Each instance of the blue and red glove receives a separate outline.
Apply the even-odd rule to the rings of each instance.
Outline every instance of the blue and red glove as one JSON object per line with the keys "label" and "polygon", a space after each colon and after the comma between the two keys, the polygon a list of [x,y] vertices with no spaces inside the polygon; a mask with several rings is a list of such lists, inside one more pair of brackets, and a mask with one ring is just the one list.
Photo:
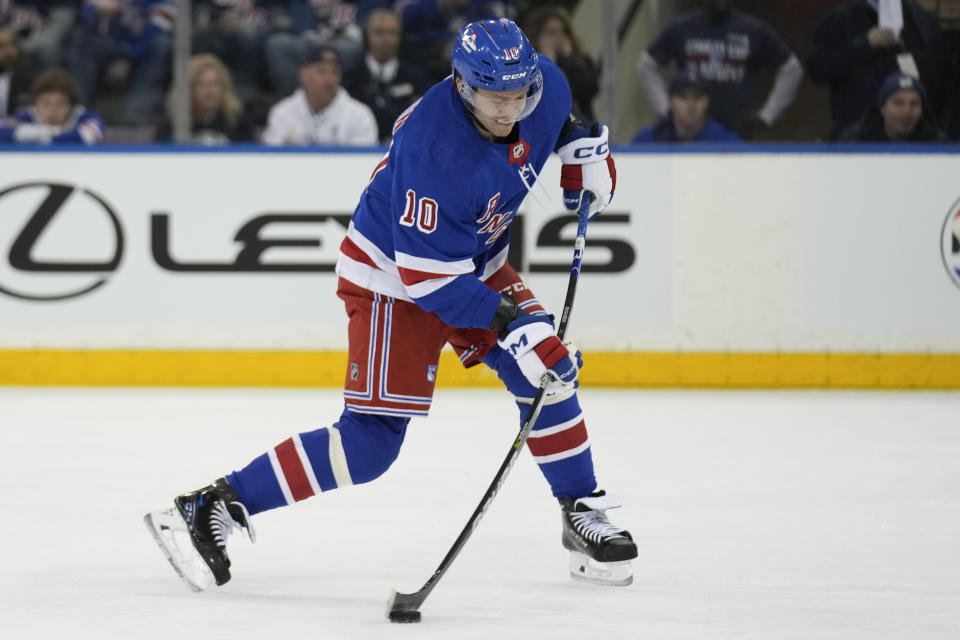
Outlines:
{"label": "blue and red glove", "polygon": [[616,187],[616,167],[609,150],[607,126],[597,123],[590,129],[577,125],[568,128],[556,151],[563,164],[561,171],[561,185],[564,195],[564,204],[567,209],[575,212],[579,210],[584,192],[590,192],[593,197],[590,207],[589,218],[593,218],[605,209],[611,201]]}
{"label": "blue and red glove", "polygon": [[580,369],[565,345],[556,337],[550,317],[545,314],[530,314],[519,309],[516,316],[498,336],[498,345],[514,357],[521,371],[533,387],[539,387],[544,373],[549,372],[555,383],[565,386],[574,384]]}

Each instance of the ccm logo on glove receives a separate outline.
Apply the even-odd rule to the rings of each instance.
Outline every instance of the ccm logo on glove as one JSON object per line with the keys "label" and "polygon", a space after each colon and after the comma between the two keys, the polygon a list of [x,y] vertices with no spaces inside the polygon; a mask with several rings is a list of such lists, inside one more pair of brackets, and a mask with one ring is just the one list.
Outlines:
{"label": "ccm logo on glove", "polygon": [[597,124],[590,129],[575,127],[570,135],[566,137],[567,142],[561,146],[556,151],[563,164],[561,170],[561,187],[564,192],[564,206],[571,211],[578,211],[582,203],[583,193],[588,191],[593,196],[589,212],[590,219],[603,211],[611,201],[616,187],[616,166],[609,151],[608,134],[608,127]]}
{"label": "ccm logo on glove", "polygon": [[520,369],[528,381],[535,387],[539,386],[544,373],[549,372],[553,379],[564,384],[573,383],[577,378],[579,370],[567,348],[554,334],[550,318],[545,314],[529,314],[520,310],[518,314],[506,327],[498,342],[500,347],[514,357]]}
{"label": "ccm logo on glove", "polygon": [[587,160],[596,156],[603,156],[605,157],[609,150],[608,143],[604,142],[597,146],[590,145],[575,149],[572,156],[576,159]]}

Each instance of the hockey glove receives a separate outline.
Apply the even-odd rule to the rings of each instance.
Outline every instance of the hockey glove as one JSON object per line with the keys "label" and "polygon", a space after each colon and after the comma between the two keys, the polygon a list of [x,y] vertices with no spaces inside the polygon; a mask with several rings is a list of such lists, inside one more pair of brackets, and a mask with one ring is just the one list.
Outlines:
{"label": "hockey glove", "polygon": [[533,387],[539,387],[544,373],[549,372],[554,381],[564,386],[573,384],[576,380],[579,370],[567,348],[555,335],[552,323],[546,314],[530,314],[520,310],[499,336],[498,345],[514,357],[521,371]]}
{"label": "hockey glove", "polygon": [[616,185],[616,166],[609,152],[608,137],[608,127],[597,123],[590,130],[579,126],[556,151],[563,164],[561,172],[561,186],[564,191],[564,204],[567,209],[575,212],[579,211],[584,191],[591,192],[594,197],[590,206],[590,215],[591,219],[604,210],[612,199]]}

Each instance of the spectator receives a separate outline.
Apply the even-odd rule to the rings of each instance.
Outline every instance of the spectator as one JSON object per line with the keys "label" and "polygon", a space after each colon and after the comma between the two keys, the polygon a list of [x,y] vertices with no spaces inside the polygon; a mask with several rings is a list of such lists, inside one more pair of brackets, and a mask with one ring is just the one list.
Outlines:
{"label": "spectator", "polygon": [[930,116],[926,107],[927,94],[925,86],[919,79],[897,71],[888,75],[881,86],[876,99],[876,105],[870,109],[862,119],[847,129],[840,137],[841,141],[864,142],[949,142],[947,134],[938,128]]}
{"label": "spectator", "polygon": [[[213,54],[199,54],[190,59],[189,70],[192,135],[191,141],[195,144],[211,146],[224,145],[236,142],[251,142],[253,138],[253,126],[234,90],[230,70]],[[157,130],[156,138],[157,142],[170,142],[172,138],[172,126],[170,120],[166,120]],[[168,111],[172,112],[172,106],[168,106]]]}
{"label": "spectator", "polygon": [[535,49],[557,64],[567,78],[573,97],[572,111],[579,119],[591,122],[595,120],[592,103],[599,90],[599,70],[590,57],[584,54],[582,47],[574,31],[570,15],[562,8],[555,5],[547,5],[533,10],[528,14],[525,32],[529,34]]}
{"label": "spectator", "polygon": [[399,58],[423,69],[430,83],[438,82],[450,74],[449,60],[454,39],[460,28],[475,19],[506,17],[505,13],[513,2],[492,2],[488,0],[397,0],[392,7],[401,19],[404,37]]}
{"label": "spectator", "polygon": [[344,87],[351,95],[371,108],[377,120],[379,140],[384,143],[390,140],[394,122],[401,113],[418,99],[427,88],[424,74],[419,68],[399,60],[398,55],[401,38],[401,24],[395,13],[385,9],[377,9],[369,14],[364,28],[366,54],[362,65],[346,74]]}
{"label": "spectator", "polygon": [[942,78],[949,74],[945,53],[942,49],[936,18],[911,0],[903,0],[902,4],[867,0],[848,0],[824,14],[814,27],[812,52],[807,61],[810,75],[814,81],[829,86],[831,101],[830,139],[835,139],[874,105],[878,90],[888,74],[898,70],[920,78],[928,90],[928,103],[932,115],[942,116],[945,103],[943,95],[947,88]]}
{"label": "spectator", "polygon": [[55,68],[38,75],[31,88],[32,105],[9,118],[0,129],[0,143],[67,144],[79,144],[92,145],[102,142],[104,124],[100,116],[78,103],[78,96],[75,83],[66,71]]}
{"label": "spectator", "polygon": [[342,0],[267,0],[271,4],[270,17],[271,34],[266,38],[265,53],[268,78],[274,95],[287,96],[298,87],[298,65],[305,49],[310,43],[321,42],[336,49],[347,69],[359,65],[363,55],[363,33],[356,21],[357,8],[355,3]]}
{"label": "spectator", "polygon": [[377,127],[376,120],[369,107],[351,97],[340,85],[342,77],[341,61],[338,52],[330,46],[318,44],[309,44],[299,68],[300,87],[290,96],[281,101],[270,110],[266,129],[262,137],[263,143],[271,145],[343,145],[356,146],[375,145],[377,141]]}
{"label": "spectator", "polygon": [[706,83],[691,69],[684,69],[676,74],[671,82],[669,90],[669,114],[657,124],[644,128],[637,132],[632,141],[634,144],[643,143],[692,142],[741,142],[740,137],[714,120],[708,117],[709,100]]}
{"label": "spectator", "polygon": [[263,68],[263,47],[267,32],[267,12],[254,0],[193,0],[193,28],[192,47],[195,54],[209,53],[215,56],[229,68],[237,90],[244,98],[251,98],[258,92]]}
{"label": "spectator", "polygon": [[37,70],[43,70],[61,63],[63,45],[76,20],[76,2],[69,0],[0,0],[0,26],[6,26],[15,32],[20,40],[22,53]]}
{"label": "spectator", "polygon": [[124,111],[119,118],[126,124],[149,124],[156,120],[170,73],[171,55],[171,33],[174,11],[172,0],[85,0],[81,10],[81,20],[73,32],[69,46],[69,66],[76,80],[81,101],[90,104],[94,101],[101,76],[107,68],[129,81],[129,90]]}
{"label": "spectator", "polygon": [[[655,112],[662,117],[666,115],[668,108],[666,84],[660,74],[660,67],[672,61],[678,70],[689,66],[708,83],[710,102],[710,116],[745,139],[751,139],[758,128],[770,127],[793,101],[802,79],[802,67],[797,58],[772,28],[758,19],[731,8],[731,0],[703,0],[704,8],[682,15],[667,27],[637,62],[640,81]],[[753,89],[760,68],[775,70],[774,84],[763,106],[758,110],[753,109]]]}
{"label": "spectator", "polygon": [[15,32],[5,27],[0,27],[0,119],[4,118],[30,102],[29,84],[31,73],[23,59],[20,42]]}

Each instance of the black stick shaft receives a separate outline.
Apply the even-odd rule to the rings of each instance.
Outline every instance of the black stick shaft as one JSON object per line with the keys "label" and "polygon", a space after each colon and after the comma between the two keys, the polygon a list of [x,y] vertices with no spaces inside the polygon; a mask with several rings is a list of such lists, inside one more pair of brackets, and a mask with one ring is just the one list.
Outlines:
{"label": "black stick shaft", "polygon": [[[462,550],[501,487],[520,453],[539,415],[545,390],[551,378],[545,374],[514,442],[481,500],[457,538],[434,573],[416,593],[406,594],[393,591],[387,604],[388,618],[391,611],[417,611]],[[564,305],[557,331],[557,335],[562,341],[568,327],[581,268],[591,197],[589,193],[584,193],[578,217],[578,225],[573,257]]]}

